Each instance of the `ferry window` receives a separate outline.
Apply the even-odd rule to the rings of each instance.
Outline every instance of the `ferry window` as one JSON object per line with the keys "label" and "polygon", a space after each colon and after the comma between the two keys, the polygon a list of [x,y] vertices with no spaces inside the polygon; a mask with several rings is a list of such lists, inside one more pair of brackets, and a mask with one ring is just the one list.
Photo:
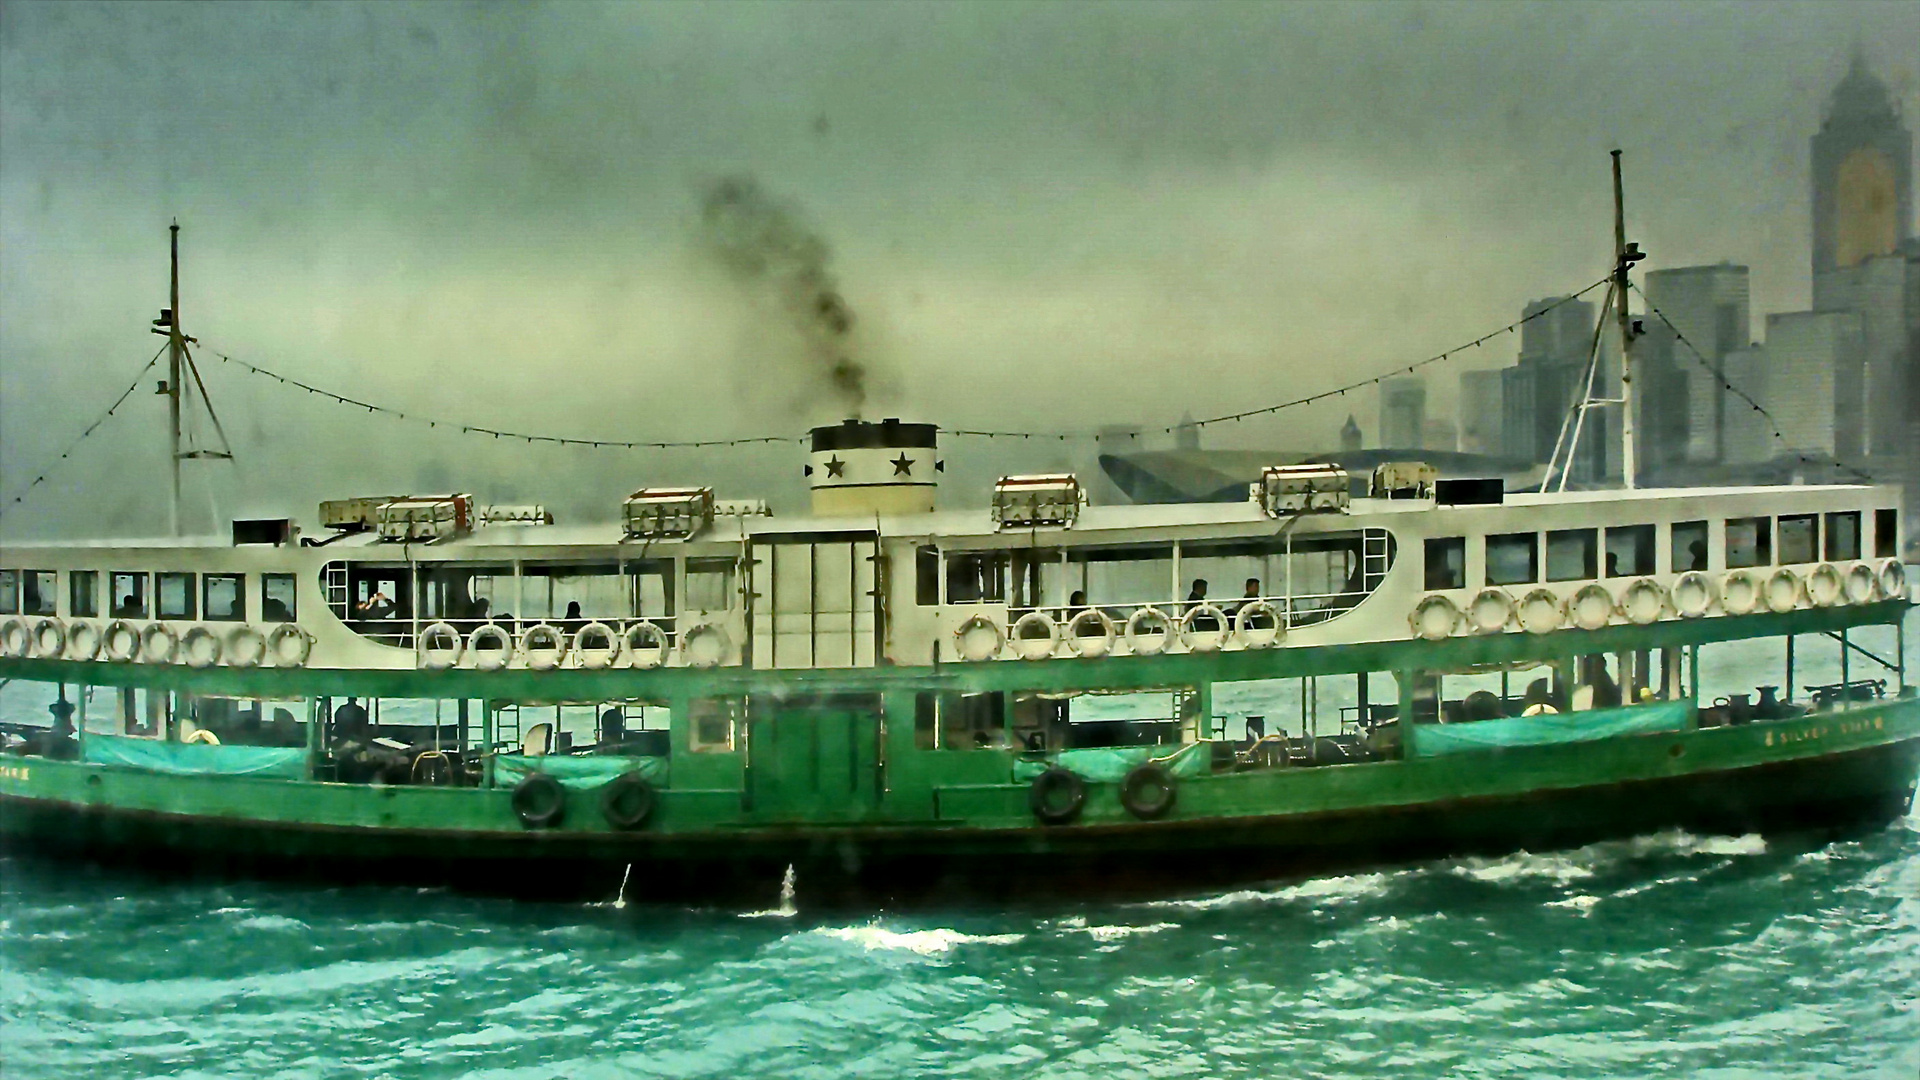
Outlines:
{"label": "ferry window", "polygon": [[410,619],[412,611],[411,573],[404,567],[370,567],[349,563],[351,619],[362,622],[390,623]]}
{"label": "ferry window", "polygon": [[938,549],[932,546],[921,546],[916,549],[915,565],[916,581],[916,604],[923,606],[937,606],[940,601],[939,590],[940,574]]}
{"label": "ferry window", "polygon": [[1060,604],[1068,598],[1067,591],[1061,587],[1061,577],[1065,569],[1062,550],[1015,551],[1011,556],[1012,603],[1019,607],[1038,607],[1051,603]]}
{"label": "ferry window", "polygon": [[112,615],[117,618],[145,618],[147,613],[147,574],[134,572],[115,572],[111,574],[109,594],[112,600]]}
{"label": "ferry window", "polygon": [[1708,523],[1704,521],[1676,522],[1671,528],[1671,572],[1705,571],[1708,567]]}
{"label": "ferry window", "polygon": [[1465,564],[1465,537],[1449,537],[1445,538],[1429,538],[1425,540],[1424,558],[1425,589],[1432,590],[1464,588],[1466,583]]}
{"label": "ferry window", "polygon": [[742,698],[704,698],[692,700],[689,704],[689,749],[695,752],[726,752],[735,750],[741,727]]}
{"label": "ferry window", "polygon": [[1067,571],[1069,592],[1085,592],[1088,604],[1109,607],[1108,614],[1123,621],[1130,612],[1110,610],[1112,605],[1167,603],[1175,596],[1185,594],[1185,586],[1177,595],[1173,578],[1173,550],[1170,545],[1070,549]]}
{"label": "ferry window", "polygon": [[640,562],[629,562],[626,567],[630,582],[631,614],[638,618],[657,619],[669,617],[673,614],[673,581],[671,560],[648,560]]}
{"label": "ferry window", "polygon": [[1890,508],[1882,508],[1875,511],[1874,545],[1876,557],[1887,558],[1894,557],[1898,554],[1897,537],[1897,510]]}
{"label": "ferry window", "polygon": [[191,619],[195,617],[194,573],[160,573],[155,575],[156,605],[156,616],[162,619]]}
{"label": "ferry window", "polygon": [[628,603],[618,565],[612,563],[599,565],[576,564],[558,565],[527,564],[522,567],[521,598],[523,619],[558,620],[595,620],[618,619],[625,615]]}
{"label": "ferry window", "polygon": [[1007,744],[1005,717],[1005,694],[1000,691],[942,696],[938,719],[940,743],[942,749],[973,749],[1004,748]]}
{"label": "ferry window", "polygon": [[1767,565],[1771,562],[1771,519],[1762,518],[1731,519],[1726,522],[1726,564],[1729,569]]}
{"label": "ferry window", "polygon": [[98,585],[98,571],[72,571],[68,573],[70,595],[69,602],[69,616],[74,617],[95,617],[99,614]]}
{"label": "ferry window", "polygon": [[30,615],[52,615],[56,613],[57,591],[57,580],[55,571],[30,571],[22,572],[21,580],[22,592],[20,608],[22,613]]}
{"label": "ferry window", "polygon": [[1826,515],[1825,556],[1826,560],[1848,560],[1861,558],[1861,514],[1856,511],[1830,513]]}
{"label": "ferry window", "polygon": [[1598,576],[1596,531],[1592,529],[1556,530],[1547,532],[1547,577],[1551,582],[1594,578]]}
{"label": "ferry window", "polygon": [[1531,533],[1489,535],[1486,539],[1486,574],[1488,583],[1498,585],[1531,583],[1539,580],[1538,547],[1538,534]]}
{"label": "ferry window", "polygon": [[296,577],[291,574],[269,573],[262,575],[262,620],[269,622],[295,622],[297,615],[296,590]]}
{"label": "ferry window", "polygon": [[205,620],[236,621],[244,620],[246,615],[245,575],[233,574],[206,574],[202,580],[202,609]]}
{"label": "ferry window", "polygon": [[0,614],[17,614],[19,610],[19,572],[15,570],[0,570]]}
{"label": "ferry window", "polygon": [[1780,563],[1785,564],[1813,562],[1818,558],[1818,515],[1799,515],[1780,518],[1778,522],[1779,533],[1777,547]]}
{"label": "ferry window", "polygon": [[1007,559],[1004,553],[959,552],[948,554],[946,561],[946,602],[950,604],[959,603],[998,603],[1005,599],[1005,572]]}
{"label": "ferry window", "polygon": [[733,559],[723,558],[688,559],[686,575],[686,607],[696,611],[725,611],[731,608],[735,599],[733,579],[735,565]]}
{"label": "ferry window", "polygon": [[1656,534],[1655,525],[1645,525],[1610,527],[1605,530],[1605,571],[1607,577],[1647,575],[1655,572],[1655,554]]}
{"label": "ferry window", "polygon": [[517,604],[512,567],[503,565],[462,564],[423,564],[418,571],[419,604],[421,617],[425,619],[478,623],[497,617],[510,617]]}

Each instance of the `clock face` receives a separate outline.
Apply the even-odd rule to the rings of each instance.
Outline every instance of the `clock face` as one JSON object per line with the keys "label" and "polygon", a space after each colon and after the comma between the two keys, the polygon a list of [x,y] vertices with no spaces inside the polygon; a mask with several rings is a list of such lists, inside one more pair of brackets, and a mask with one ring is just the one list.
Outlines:
{"label": "clock face", "polygon": [[1898,204],[1894,170],[1888,156],[1879,149],[1864,147],[1854,151],[1843,160],[1837,171],[1835,189],[1835,266],[1852,266],[1871,256],[1892,253],[1898,241]]}

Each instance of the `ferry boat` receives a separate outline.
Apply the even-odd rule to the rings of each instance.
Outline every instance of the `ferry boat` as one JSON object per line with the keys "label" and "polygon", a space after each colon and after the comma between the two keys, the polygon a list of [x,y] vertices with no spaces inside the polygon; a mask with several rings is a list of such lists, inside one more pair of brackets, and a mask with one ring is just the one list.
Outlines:
{"label": "ferry boat", "polygon": [[[803,900],[888,904],[967,895],[1161,894],[1431,856],[1547,849],[1664,828],[1735,833],[1870,826],[1908,811],[1920,766],[1920,703],[1906,677],[1899,491],[1876,485],[1522,492],[1401,462],[1355,478],[1332,466],[1274,464],[1238,503],[1093,506],[1074,475],[1005,476],[966,510],[935,509],[943,462],[936,425],[850,420],[814,428],[805,469],[813,512],[789,517],[700,488],[640,488],[599,525],[556,524],[540,507],[490,507],[467,495],[347,498],[321,505],[317,536],[286,520],[234,522],[230,538],[7,545],[0,549],[0,680],[39,683],[53,702],[45,723],[7,722],[0,764],[0,838],[13,848],[174,870],[416,882],[503,893],[609,898],[773,896],[785,877]],[[1776,684],[1710,699],[1700,691],[1716,654],[1773,639],[1784,669]],[[1808,648],[1838,649],[1841,679],[1813,687],[1796,682]],[[1861,644],[1867,627],[1896,645]]]}

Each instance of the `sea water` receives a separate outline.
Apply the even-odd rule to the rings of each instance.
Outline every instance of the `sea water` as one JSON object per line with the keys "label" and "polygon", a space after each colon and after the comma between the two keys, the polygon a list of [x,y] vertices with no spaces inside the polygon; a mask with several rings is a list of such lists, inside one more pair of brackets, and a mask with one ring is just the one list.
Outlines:
{"label": "sea water", "polygon": [[[1141,903],[860,913],[653,907],[619,900],[566,906],[482,899],[435,891],[159,881],[100,868],[0,859],[0,1075],[10,1080],[141,1077],[469,1077],[510,1080],[634,1077],[1488,1077],[1889,1078],[1920,1077],[1920,817],[1840,840],[1654,834],[1567,851],[1442,861]],[[1756,642],[1706,672],[1734,693],[1779,680],[1776,649]],[[1798,684],[1838,679],[1837,645],[1801,638]],[[1859,641],[1890,657],[1891,632]],[[1878,677],[1871,662],[1855,659],[1852,677]],[[1282,709],[1252,696],[1231,707]]]}

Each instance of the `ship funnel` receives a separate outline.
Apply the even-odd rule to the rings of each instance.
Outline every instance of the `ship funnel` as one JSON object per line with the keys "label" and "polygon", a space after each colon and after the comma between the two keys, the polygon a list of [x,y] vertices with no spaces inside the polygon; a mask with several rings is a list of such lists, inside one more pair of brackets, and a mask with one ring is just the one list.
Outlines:
{"label": "ship funnel", "polygon": [[894,418],[875,423],[850,418],[841,423],[811,429],[811,452],[807,472],[811,484],[813,513],[818,516],[888,516],[930,512],[934,506],[937,474],[944,466],[937,458],[937,428],[931,424],[903,423]]}

